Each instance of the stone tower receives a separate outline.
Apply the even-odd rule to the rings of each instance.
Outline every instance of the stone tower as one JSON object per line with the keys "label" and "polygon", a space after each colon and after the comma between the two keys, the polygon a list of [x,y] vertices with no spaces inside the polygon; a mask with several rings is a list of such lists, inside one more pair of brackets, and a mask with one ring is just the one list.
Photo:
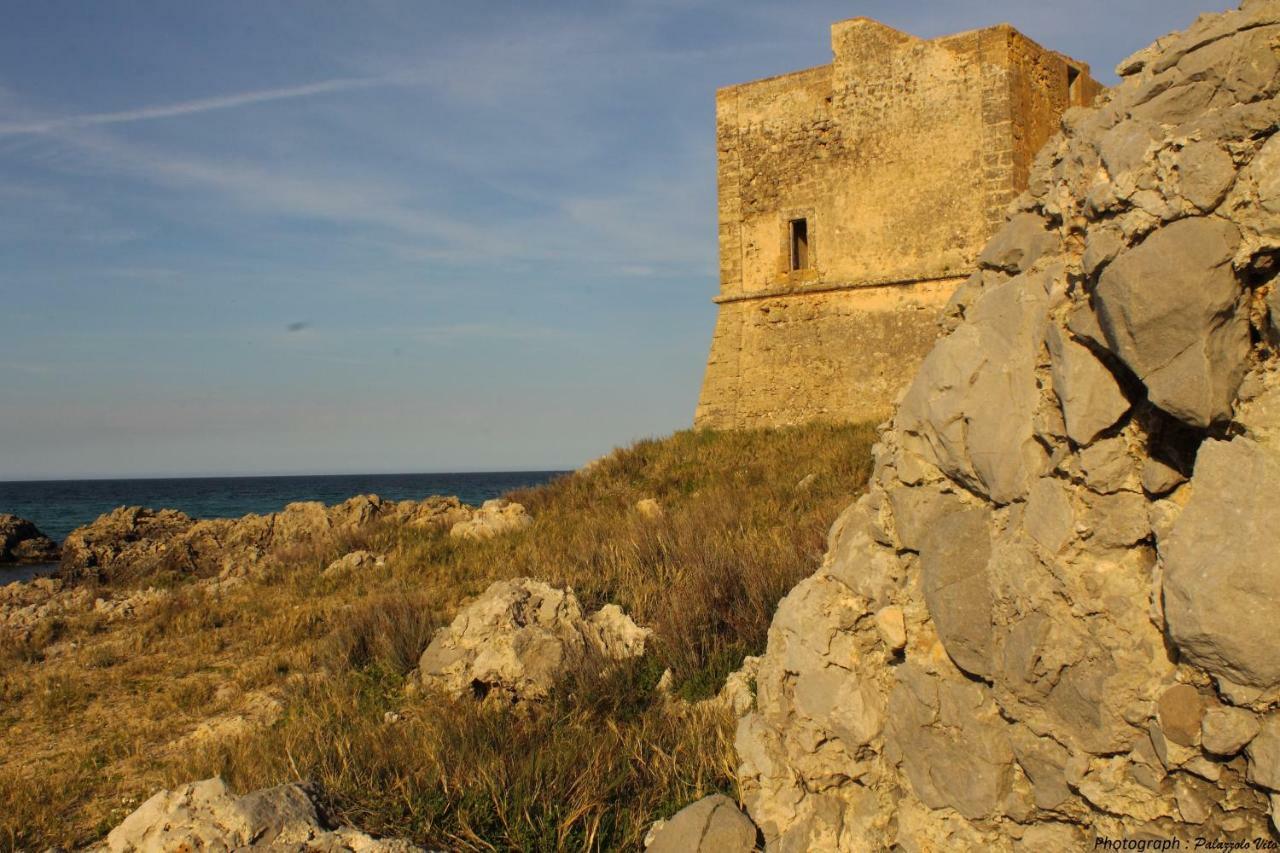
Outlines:
{"label": "stone tower", "polygon": [[828,65],[721,89],[716,99],[720,270],[719,313],[694,425],[721,428],[782,425],[818,419],[865,420],[884,416],[934,340],[938,314],[958,284],[974,271],[979,250],[1002,222],[1007,205],[1027,184],[1031,161],[1069,107],[1089,105],[1100,89],[1086,65],[1041,47],[1006,24],[925,41],[869,19],[857,18],[830,27],[834,61]]}

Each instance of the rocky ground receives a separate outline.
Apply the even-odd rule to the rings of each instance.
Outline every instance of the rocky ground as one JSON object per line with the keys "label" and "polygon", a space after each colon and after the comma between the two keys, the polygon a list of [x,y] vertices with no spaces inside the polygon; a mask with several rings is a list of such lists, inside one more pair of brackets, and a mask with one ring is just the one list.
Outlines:
{"label": "rocky ground", "polygon": [[294,505],[276,514],[210,522],[166,510],[118,509],[69,536],[61,576],[0,587],[0,846],[21,849],[104,847],[115,851],[258,846],[290,850],[639,848],[648,834],[658,849],[688,849],[689,839],[755,839],[755,829],[729,798],[677,812],[709,795],[734,793],[730,744],[734,715],[751,707],[751,671],[732,671],[763,648],[768,618],[787,588],[816,567],[825,530],[869,473],[870,427],[817,425],[793,430],[727,434],[687,433],[617,452],[573,476],[475,509],[448,498],[392,504],[367,495],[333,507]]}

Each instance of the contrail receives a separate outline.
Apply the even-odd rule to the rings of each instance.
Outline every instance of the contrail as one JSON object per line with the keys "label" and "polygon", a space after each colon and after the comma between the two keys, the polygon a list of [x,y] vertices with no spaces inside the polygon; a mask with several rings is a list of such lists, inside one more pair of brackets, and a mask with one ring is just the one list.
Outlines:
{"label": "contrail", "polygon": [[233,108],[259,103],[305,97],[389,84],[399,78],[387,76],[369,77],[338,78],[297,86],[253,91],[122,111],[97,113],[25,122],[0,123],[0,135],[39,134],[86,127],[157,119]]}

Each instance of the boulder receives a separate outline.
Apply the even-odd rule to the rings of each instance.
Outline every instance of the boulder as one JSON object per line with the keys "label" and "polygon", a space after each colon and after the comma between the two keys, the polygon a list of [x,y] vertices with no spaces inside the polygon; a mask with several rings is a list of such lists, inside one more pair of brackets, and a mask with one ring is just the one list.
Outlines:
{"label": "boulder", "polygon": [[1235,683],[1264,688],[1280,687],[1280,649],[1270,640],[1280,619],[1280,505],[1272,497],[1280,478],[1280,455],[1243,436],[1227,441],[1208,439],[1200,449],[1191,483],[1191,498],[1160,545],[1164,566],[1164,612],[1170,636],[1188,660]]}
{"label": "boulder", "polygon": [[1258,734],[1260,727],[1256,717],[1247,710],[1228,706],[1219,706],[1208,709],[1201,721],[1201,741],[1206,752],[1216,756],[1227,757],[1235,755],[1242,749]]}
{"label": "boulder", "polygon": [[421,683],[457,697],[493,698],[513,702],[544,699],[565,673],[588,664],[592,658],[613,661],[643,656],[651,630],[639,627],[615,605],[608,605],[586,619],[572,590],[559,590],[537,580],[522,578],[494,583],[478,598],[459,613],[450,625],[438,631],[419,660]]}
{"label": "boulder", "polygon": [[697,801],[681,810],[668,820],[656,823],[645,838],[645,850],[649,853],[749,853],[756,849],[757,829],[747,816],[742,813],[734,802],[722,794],[716,794]]}
{"label": "boulder", "polygon": [[1053,390],[1061,403],[1067,434],[1078,445],[1088,445],[1103,431],[1115,424],[1129,410],[1129,404],[1112,373],[1084,346],[1072,339],[1066,331],[1053,326],[1049,331],[1047,338],[1052,364],[1051,374]]}
{"label": "boulder", "polygon": [[1243,288],[1230,265],[1241,239],[1236,225],[1215,217],[1197,217],[1176,221],[1121,254],[1101,274],[1093,299],[1108,346],[1145,384],[1150,401],[1191,426],[1204,427],[1230,417],[1234,395],[1245,372],[1250,351],[1250,333]]}
{"label": "boulder", "polygon": [[1027,270],[1040,258],[1056,246],[1060,240],[1059,235],[1046,227],[1041,217],[1031,214],[1022,214],[1011,218],[1005,226],[994,236],[981,253],[978,260],[980,266],[1016,274]]}
{"label": "boulder", "polygon": [[975,675],[990,675],[992,596],[988,565],[991,556],[990,535],[990,512],[987,508],[959,509],[935,523],[926,538],[921,553],[921,574],[924,597],[943,645],[959,668]]}
{"label": "boulder", "polygon": [[11,514],[0,513],[0,563],[15,563],[24,564],[56,562],[59,557],[59,550],[56,544],[30,521]]}
{"label": "boulder", "polygon": [[1280,792],[1280,714],[1273,713],[1264,720],[1257,735],[1253,737],[1245,748],[1248,761],[1248,776],[1250,781],[1269,792]]}
{"label": "boulder", "polygon": [[455,539],[470,540],[484,540],[508,533],[524,529],[532,525],[533,520],[523,505],[501,499],[493,499],[486,502],[467,519],[456,523],[450,528],[450,536]]}
{"label": "boulder", "polygon": [[1052,850],[1088,847],[1095,838],[1208,838],[1231,845],[1263,838],[1280,793],[1280,654],[1273,639],[1280,616],[1280,368],[1275,267],[1280,245],[1280,0],[1249,0],[1240,10],[1203,17],[1122,64],[1125,79],[1090,110],[1070,110],[1031,168],[1030,186],[943,313],[941,334],[878,439],[869,490],[835,520],[822,565],[779,603],[758,668],[754,701],[739,721],[736,739],[740,796],[771,850]]}
{"label": "boulder", "polygon": [[321,821],[309,791],[300,784],[287,784],[241,796],[234,795],[220,778],[212,778],[155,794],[109,833],[105,842],[95,849],[107,853],[165,853],[176,850],[235,850],[244,849],[303,850],[327,853],[409,853],[423,849],[402,840],[378,840],[349,827],[328,830]]}

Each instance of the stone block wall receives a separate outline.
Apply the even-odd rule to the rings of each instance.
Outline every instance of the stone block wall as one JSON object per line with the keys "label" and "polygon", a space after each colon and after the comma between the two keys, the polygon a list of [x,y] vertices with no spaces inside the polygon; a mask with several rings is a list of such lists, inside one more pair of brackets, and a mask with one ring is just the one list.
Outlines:
{"label": "stone block wall", "polygon": [[[1006,25],[925,41],[862,17],[832,25],[832,64],[723,89],[717,93],[717,125],[721,307],[695,424],[723,428],[795,423],[816,419],[871,419],[885,414],[935,336],[937,314],[955,286],[974,270],[977,252],[998,226],[1011,199],[1025,186],[1031,160],[1073,97],[1090,100],[1096,90],[1086,67],[1045,50]],[[809,264],[792,270],[789,223],[797,218],[807,222]],[[1080,75],[1074,88],[1067,85],[1070,73]]]}

